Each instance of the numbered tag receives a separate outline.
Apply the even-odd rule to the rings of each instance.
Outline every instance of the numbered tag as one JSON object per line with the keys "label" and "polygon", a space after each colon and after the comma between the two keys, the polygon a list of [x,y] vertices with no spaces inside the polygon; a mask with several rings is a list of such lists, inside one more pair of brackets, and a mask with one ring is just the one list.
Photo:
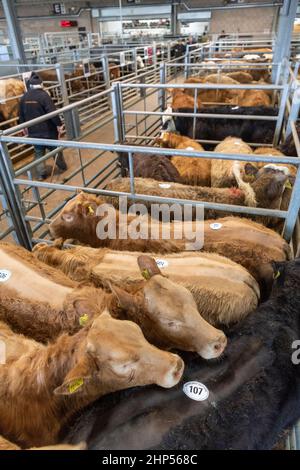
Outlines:
{"label": "numbered tag", "polygon": [[167,260],[160,259],[156,259],[156,263],[159,268],[164,268],[168,267],[168,263],[169,264]]}
{"label": "numbered tag", "polygon": [[194,400],[197,401],[204,401],[208,399],[209,395],[209,391],[205,385],[197,381],[190,381],[192,382],[188,382],[183,385],[183,391],[189,398]]}
{"label": "numbered tag", "polygon": [[0,282],[4,282],[8,281],[11,276],[11,272],[5,269],[0,269]]}
{"label": "numbered tag", "polygon": [[222,228],[222,224],[220,223],[212,223],[211,225],[210,223],[210,228],[214,230],[218,230]]}
{"label": "numbered tag", "polygon": [[159,187],[163,189],[169,189],[171,186],[171,184],[165,183],[159,183]]}

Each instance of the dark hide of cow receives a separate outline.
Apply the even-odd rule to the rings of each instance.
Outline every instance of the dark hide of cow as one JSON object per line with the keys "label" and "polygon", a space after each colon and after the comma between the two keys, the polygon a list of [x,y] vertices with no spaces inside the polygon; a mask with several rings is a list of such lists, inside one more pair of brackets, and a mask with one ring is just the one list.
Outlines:
{"label": "dark hide of cow", "polygon": [[[272,449],[284,430],[293,425],[300,416],[300,365],[292,363],[293,341],[300,339],[300,260],[273,264],[273,271],[270,266],[270,274],[276,273],[270,299],[228,333],[229,344],[222,358],[210,363],[193,355],[185,355],[186,368],[183,379],[175,388],[164,390],[153,387],[137,388],[108,396],[81,414],[65,435],[66,442],[75,443],[83,440],[88,442],[89,449],[173,449]],[[192,380],[205,384],[209,391],[209,397],[204,401],[195,401],[187,397],[182,390],[183,384]]]}
{"label": "dark hide of cow", "polygon": [[[171,162],[168,156],[150,154],[134,153],[133,156],[133,166],[134,176],[138,177],[151,178],[159,181],[172,182],[181,182],[181,178],[179,173],[175,166]],[[121,175],[124,177],[129,176],[129,169],[128,152],[123,152],[119,154],[119,160],[121,167]]]}
{"label": "dark hide of cow", "polygon": [[[275,127],[275,121],[256,120],[244,119],[204,118],[196,118],[195,139],[223,141],[228,136],[238,137],[248,143],[272,143]],[[278,111],[276,108],[266,107],[249,107],[227,106],[220,106],[218,107],[202,108],[200,113],[211,114],[253,115],[277,116]],[[176,131],[183,135],[193,138],[193,117],[185,117],[175,116],[174,120]],[[194,113],[194,109],[182,108],[179,110],[173,110],[173,112]],[[164,126],[166,131],[170,121],[167,121]],[[212,146],[205,146],[206,150]]]}
{"label": "dark hide of cow", "polygon": [[[279,148],[282,153],[287,156],[297,157],[297,153],[295,145],[294,140],[292,133],[290,133],[288,137],[287,137],[285,141]],[[298,134],[298,137],[300,137],[300,124],[298,124],[297,123],[296,128]]]}

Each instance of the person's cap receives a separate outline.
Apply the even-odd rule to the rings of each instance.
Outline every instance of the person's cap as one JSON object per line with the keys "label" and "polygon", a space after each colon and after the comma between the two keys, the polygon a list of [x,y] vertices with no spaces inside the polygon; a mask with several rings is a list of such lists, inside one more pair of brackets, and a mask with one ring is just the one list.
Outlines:
{"label": "person's cap", "polygon": [[42,84],[42,80],[39,75],[33,72],[30,77],[28,83],[31,85],[40,85]]}

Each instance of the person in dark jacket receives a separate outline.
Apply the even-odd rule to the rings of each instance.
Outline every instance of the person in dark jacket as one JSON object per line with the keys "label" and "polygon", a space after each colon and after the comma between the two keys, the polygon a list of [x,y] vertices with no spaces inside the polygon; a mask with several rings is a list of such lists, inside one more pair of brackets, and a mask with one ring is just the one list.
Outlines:
{"label": "person in dark jacket", "polygon": [[[33,72],[26,84],[28,90],[23,96],[20,101],[20,109],[19,111],[20,123],[23,123],[56,110],[54,103],[48,93],[43,89],[42,80],[37,74]],[[33,138],[54,139],[59,139],[62,129],[62,123],[58,115],[52,118],[35,125],[29,127],[25,132],[28,136]],[[36,166],[36,170],[38,179],[42,180],[48,177],[51,173],[52,167],[42,162]],[[34,145],[35,159],[38,159],[44,156],[45,152],[53,150],[55,147],[48,147],[45,145]],[[61,152],[57,155],[56,164],[60,172],[66,171],[67,167],[63,154]]]}

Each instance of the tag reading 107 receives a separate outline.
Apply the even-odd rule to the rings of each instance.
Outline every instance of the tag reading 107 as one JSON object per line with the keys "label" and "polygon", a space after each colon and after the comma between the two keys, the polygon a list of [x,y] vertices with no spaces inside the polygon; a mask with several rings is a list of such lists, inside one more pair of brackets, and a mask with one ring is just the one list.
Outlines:
{"label": "tag reading 107", "polygon": [[198,401],[202,401],[206,400],[209,396],[209,391],[205,385],[197,381],[190,381],[192,382],[188,382],[183,385],[183,392],[191,399]]}

